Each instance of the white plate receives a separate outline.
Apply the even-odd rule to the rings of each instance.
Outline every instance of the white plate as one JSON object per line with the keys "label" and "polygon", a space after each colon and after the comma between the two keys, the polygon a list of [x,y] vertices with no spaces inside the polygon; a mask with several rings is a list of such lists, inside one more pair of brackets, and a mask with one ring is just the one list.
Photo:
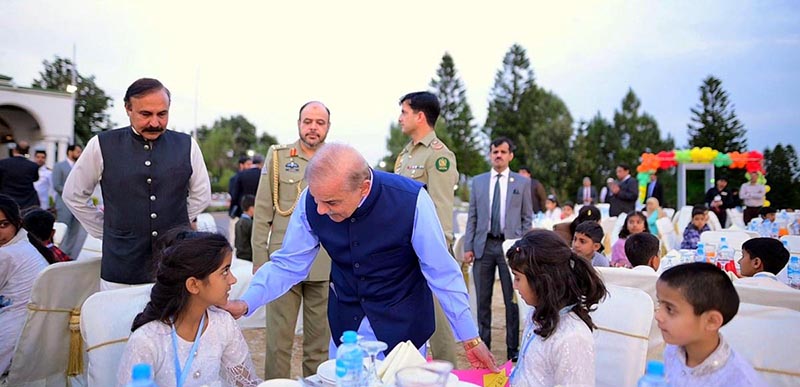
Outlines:
{"label": "white plate", "polygon": [[[336,380],[336,359],[330,359],[318,365],[317,371],[317,375],[323,382],[327,382],[329,384],[335,384]],[[370,358],[364,358],[364,364],[365,370],[369,365]],[[381,360],[376,360],[376,368],[380,368],[383,361]]]}
{"label": "white plate", "polygon": [[258,387],[302,387],[300,383],[296,380],[288,379],[282,379],[273,379],[265,381],[258,385]]}

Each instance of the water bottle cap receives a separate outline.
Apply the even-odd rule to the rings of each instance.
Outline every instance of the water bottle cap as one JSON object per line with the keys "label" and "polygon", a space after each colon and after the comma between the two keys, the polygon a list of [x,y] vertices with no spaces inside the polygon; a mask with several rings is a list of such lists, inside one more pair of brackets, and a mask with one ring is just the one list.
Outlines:
{"label": "water bottle cap", "polygon": [[664,365],[661,361],[655,360],[651,360],[647,362],[646,370],[646,374],[651,375],[665,376],[664,369]]}
{"label": "water bottle cap", "polygon": [[800,263],[800,257],[796,256],[792,256],[790,260],[792,264],[793,263]]}
{"label": "water bottle cap", "polygon": [[342,337],[342,341],[345,343],[356,343],[358,339],[358,337],[357,332],[353,331],[345,331]]}
{"label": "water bottle cap", "polygon": [[152,373],[152,369],[151,364],[141,363],[133,366],[132,373],[132,380],[150,380]]}
{"label": "water bottle cap", "polygon": [[721,242],[727,242],[727,238],[723,236],[722,238],[721,236]]}

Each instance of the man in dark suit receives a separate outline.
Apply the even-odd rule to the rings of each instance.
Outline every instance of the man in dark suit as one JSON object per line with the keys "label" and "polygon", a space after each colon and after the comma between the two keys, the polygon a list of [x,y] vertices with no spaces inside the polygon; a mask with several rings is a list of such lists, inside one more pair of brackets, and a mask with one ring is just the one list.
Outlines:
{"label": "man in dark suit", "polygon": [[263,161],[262,157],[257,155],[252,158],[252,166],[248,169],[243,170],[237,174],[231,191],[231,210],[228,214],[234,218],[241,216],[242,210],[239,205],[243,197],[247,195],[256,195],[259,183]]}
{"label": "man in dark suit", "polygon": [[598,194],[596,188],[592,186],[590,177],[586,176],[583,180],[582,186],[578,190],[576,196],[576,203],[581,203],[584,205],[596,204],[598,199]]}
{"label": "man in dark suit", "polygon": [[83,148],[79,145],[69,145],[67,148],[67,159],[55,164],[53,169],[52,176],[53,189],[56,193],[55,198],[55,203],[57,214],[57,221],[67,225],[67,229],[59,248],[69,256],[77,259],[81,251],[86,239],[87,233],[77,218],[75,218],[71,211],[65,204],[62,197],[64,186],[73,166],[80,156]]}
{"label": "man in dark suit", "polygon": [[531,181],[531,187],[532,209],[534,214],[545,211],[545,203],[547,195],[543,184],[533,177],[530,167],[524,166],[519,168],[519,174],[530,179]]}
{"label": "man in dark suit", "polygon": [[31,207],[37,207],[40,205],[38,195],[34,187],[34,183],[39,179],[39,166],[34,162],[26,158],[26,155],[29,151],[29,146],[27,142],[21,141],[16,143],[12,151],[12,157],[0,160],[0,194],[5,194],[14,199],[22,210]]}
{"label": "man in dark suit", "polygon": [[464,240],[464,261],[468,263],[474,261],[473,270],[477,296],[479,334],[487,346],[491,346],[491,303],[496,269],[499,271],[506,313],[506,339],[508,359],[517,361],[519,346],[519,311],[514,299],[513,284],[503,249],[503,240],[508,239],[518,239],[531,229],[533,212],[532,208],[530,179],[509,170],[508,166],[513,157],[514,144],[508,138],[502,137],[491,142],[491,153],[492,171],[474,177],[470,195],[468,220]]}
{"label": "man in dark suit", "polygon": [[236,173],[229,179],[228,191],[231,198],[228,213],[231,218],[235,218],[239,217],[242,211],[240,207],[240,203],[233,200],[233,195],[235,187],[237,184],[237,180],[239,176],[239,173],[252,167],[252,161],[250,157],[246,156],[241,156],[238,161],[238,169]]}
{"label": "man in dark suit", "polygon": [[630,174],[630,167],[625,164],[619,164],[616,169],[616,173],[618,181],[610,185],[610,192],[607,199],[610,205],[609,216],[617,216],[621,213],[629,213],[634,211],[636,202],[638,198],[638,185],[636,179],[632,178]]}
{"label": "man in dark suit", "polygon": [[650,175],[650,181],[647,186],[646,193],[643,203],[646,203],[647,198],[653,197],[657,199],[659,203],[659,205],[664,206],[663,195],[663,187],[658,180],[656,173]]}

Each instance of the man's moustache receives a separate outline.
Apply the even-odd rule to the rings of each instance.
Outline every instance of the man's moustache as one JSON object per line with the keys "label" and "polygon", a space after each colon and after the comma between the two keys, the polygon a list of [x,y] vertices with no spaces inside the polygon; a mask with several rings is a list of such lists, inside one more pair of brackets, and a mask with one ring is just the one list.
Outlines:
{"label": "man's moustache", "polygon": [[156,127],[149,127],[143,129],[142,132],[149,133],[159,133],[164,131],[164,128]]}

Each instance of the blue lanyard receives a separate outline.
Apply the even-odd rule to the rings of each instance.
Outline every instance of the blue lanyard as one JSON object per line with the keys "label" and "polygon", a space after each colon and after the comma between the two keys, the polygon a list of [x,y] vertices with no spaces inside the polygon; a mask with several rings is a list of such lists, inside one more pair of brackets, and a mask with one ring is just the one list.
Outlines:
{"label": "blue lanyard", "polygon": [[176,387],[182,387],[184,384],[187,376],[190,372],[192,363],[194,359],[199,343],[205,320],[205,313],[203,313],[194,342],[189,353],[189,354],[182,371],[180,364],[178,351],[176,330],[173,322],[172,329],[171,335],[174,353],[174,359],[176,375]]}
{"label": "blue lanyard", "polygon": [[[538,335],[533,332],[535,323],[531,322],[529,325],[528,323],[524,332],[522,350],[519,354],[519,358],[517,364],[514,368],[509,378],[509,381],[515,381],[516,375],[518,371],[524,363],[524,358],[527,353],[528,348],[531,343],[535,340]],[[572,304],[562,308],[559,312],[560,318],[569,313],[576,304]]]}

